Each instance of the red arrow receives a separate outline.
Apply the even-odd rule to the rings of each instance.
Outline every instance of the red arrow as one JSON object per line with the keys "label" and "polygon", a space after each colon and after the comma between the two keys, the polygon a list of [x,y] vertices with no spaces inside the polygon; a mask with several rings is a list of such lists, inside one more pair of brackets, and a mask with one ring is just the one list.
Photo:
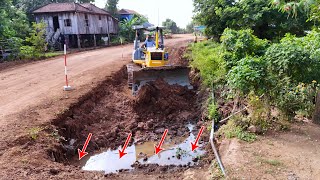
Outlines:
{"label": "red arrow", "polygon": [[165,129],[165,130],[162,137],[160,142],[158,146],[155,145],[155,154],[157,154],[164,149],[161,149],[161,147],[167,134],[168,130],[169,129]]}
{"label": "red arrow", "polygon": [[79,159],[80,160],[89,153],[85,152],[86,149],[88,145],[92,135],[92,133],[89,133],[89,134],[86,140],[82,150],[78,149]]}
{"label": "red arrow", "polygon": [[205,127],[203,126],[202,126],[198,134],[195,142],[193,144],[191,141],[192,151],[193,151],[199,147],[198,145],[197,147],[197,144],[201,135],[202,134]]}
{"label": "red arrow", "polygon": [[132,133],[130,133],[127,138],[125,143],[122,149],[123,150],[119,150],[119,159],[121,159],[124,155],[128,154],[124,152],[128,145],[132,135]]}

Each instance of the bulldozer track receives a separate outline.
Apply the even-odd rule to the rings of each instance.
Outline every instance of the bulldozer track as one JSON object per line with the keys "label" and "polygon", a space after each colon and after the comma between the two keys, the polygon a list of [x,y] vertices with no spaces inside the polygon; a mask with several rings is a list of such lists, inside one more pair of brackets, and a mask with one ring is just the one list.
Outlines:
{"label": "bulldozer track", "polygon": [[133,84],[133,64],[127,64],[128,79],[128,84],[129,88],[132,88]]}

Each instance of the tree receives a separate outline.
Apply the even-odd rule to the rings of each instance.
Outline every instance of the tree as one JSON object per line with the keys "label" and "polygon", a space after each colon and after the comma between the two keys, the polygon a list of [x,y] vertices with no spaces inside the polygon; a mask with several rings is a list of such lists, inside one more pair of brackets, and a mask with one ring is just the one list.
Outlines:
{"label": "tree", "polygon": [[227,27],[238,30],[243,29],[253,29],[255,34],[262,39],[266,38],[270,40],[275,39],[279,39],[287,33],[296,34],[300,36],[304,35],[306,31],[312,29],[313,23],[311,22],[306,22],[308,18],[307,14],[303,14],[295,18],[288,18],[286,14],[279,12],[278,8],[270,5],[269,1],[261,0],[244,0],[240,1],[236,0],[221,0],[217,1],[201,0],[194,0],[194,10],[196,15],[194,19],[207,27],[205,31],[206,34],[211,36],[220,37],[225,28]]}
{"label": "tree", "polygon": [[118,9],[117,7],[119,0],[107,0],[107,2],[105,8],[106,10],[112,14],[112,16],[117,17],[118,15]]}
{"label": "tree", "polygon": [[186,32],[189,33],[193,33],[194,31],[194,22],[193,21],[189,23],[186,27]]}
{"label": "tree", "polygon": [[41,23],[37,23],[33,22],[32,25],[32,29],[29,35],[30,36],[26,38],[26,41],[30,43],[35,47],[37,51],[42,52],[44,52],[47,44],[45,39],[46,27],[47,26],[45,22],[43,21],[39,22]]}
{"label": "tree", "polygon": [[313,4],[315,4],[315,1],[313,0],[273,0],[271,1],[272,5],[273,5],[277,7],[283,12],[287,12],[295,17],[297,17],[298,12],[303,12],[301,13],[309,12],[311,9]]}
{"label": "tree", "polygon": [[11,37],[25,38],[28,32],[29,26],[26,15],[22,10],[12,5],[12,0],[3,0],[5,1],[0,4],[0,39],[5,38],[3,39],[13,38]]}
{"label": "tree", "polygon": [[162,21],[162,26],[163,26],[167,29],[171,31],[171,33],[175,34],[178,33],[179,33],[179,29],[177,25],[174,21],[170,19],[166,19],[163,23]]}
{"label": "tree", "polygon": [[45,39],[46,27],[46,23],[42,21],[43,22],[37,23],[33,22],[31,32],[29,33],[29,37],[26,38],[26,42],[32,46],[21,46],[20,51],[20,56],[21,58],[32,59],[36,58],[36,59],[41,57],[44,56],[45,50],[46,52],[47,43]]}
{"label": "tree", "polygon": [[320,0],[276,0],[270,0],[273,6],[277,7],[280,11],[285,12],[286,12],[294,17],[298,17],[298,13],[306,13],[310,15],[310,20],[319,21],[320,21],[320,13],[319,8],[320,4]]}

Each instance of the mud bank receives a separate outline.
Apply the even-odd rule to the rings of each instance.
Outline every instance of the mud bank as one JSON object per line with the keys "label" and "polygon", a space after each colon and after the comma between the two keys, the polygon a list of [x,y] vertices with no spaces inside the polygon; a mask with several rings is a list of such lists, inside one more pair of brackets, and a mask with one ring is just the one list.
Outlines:
{"label": "mud bank", "polygon": [[[133,97],[127,86],[127,78],[126,69],[124,66],[122,69],[103,82],[89,93],[83,96],[78,102],[74,104],[66,111],[60,114],[53,122],[50,131],[56,130],[60,139],[54,146],[47,151],[49,157],[54,161],[68,165],[77,165],[77,159],[78,155],[77,148],[81,149],[88,134],[92,133],[93,135],[86,152],[95,152],[104,150],[108,148],[115,150],[124,143],[129,133],[132,133],[132,140],[129,145],[153,141],[159,141],[163,133],[164,129],[169,129],[168,138],[172,139],[178,137],[189,136],[190,132],[186,125],[191,123],[196,125],[201,113],[195,104],[197,97],[195,90],[189,90],[184,87],[173,85],[169,85],[162,80],[158,80],[143,87],[139,92],[138,97]],[[140,165],[136,164],[136,169],[151,165]],[[198,126],[194,128],[198,131]],[[150,167],[157,167],[153,165]]]}

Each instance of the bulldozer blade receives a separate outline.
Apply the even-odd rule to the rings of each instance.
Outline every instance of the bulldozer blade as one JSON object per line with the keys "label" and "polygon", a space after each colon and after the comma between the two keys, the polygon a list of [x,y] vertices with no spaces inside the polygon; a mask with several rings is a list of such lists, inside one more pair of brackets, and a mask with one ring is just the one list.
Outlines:
{"label": "bulldozer blade", "polygon": [[181,66],[164,66],[166,67],[161,67],[143,68],[139,70],[135,71],[133,71],[133,84],[137,86],[137,87],[141,87],[142,86],[148,82],[152,81],[156,81],[158,79],[162,79],[168,83],[168,84],[172,85],[176,84],[182,86],[186,86],[190,89],[194,88],[190,85],[189,76],[190,68]]}

